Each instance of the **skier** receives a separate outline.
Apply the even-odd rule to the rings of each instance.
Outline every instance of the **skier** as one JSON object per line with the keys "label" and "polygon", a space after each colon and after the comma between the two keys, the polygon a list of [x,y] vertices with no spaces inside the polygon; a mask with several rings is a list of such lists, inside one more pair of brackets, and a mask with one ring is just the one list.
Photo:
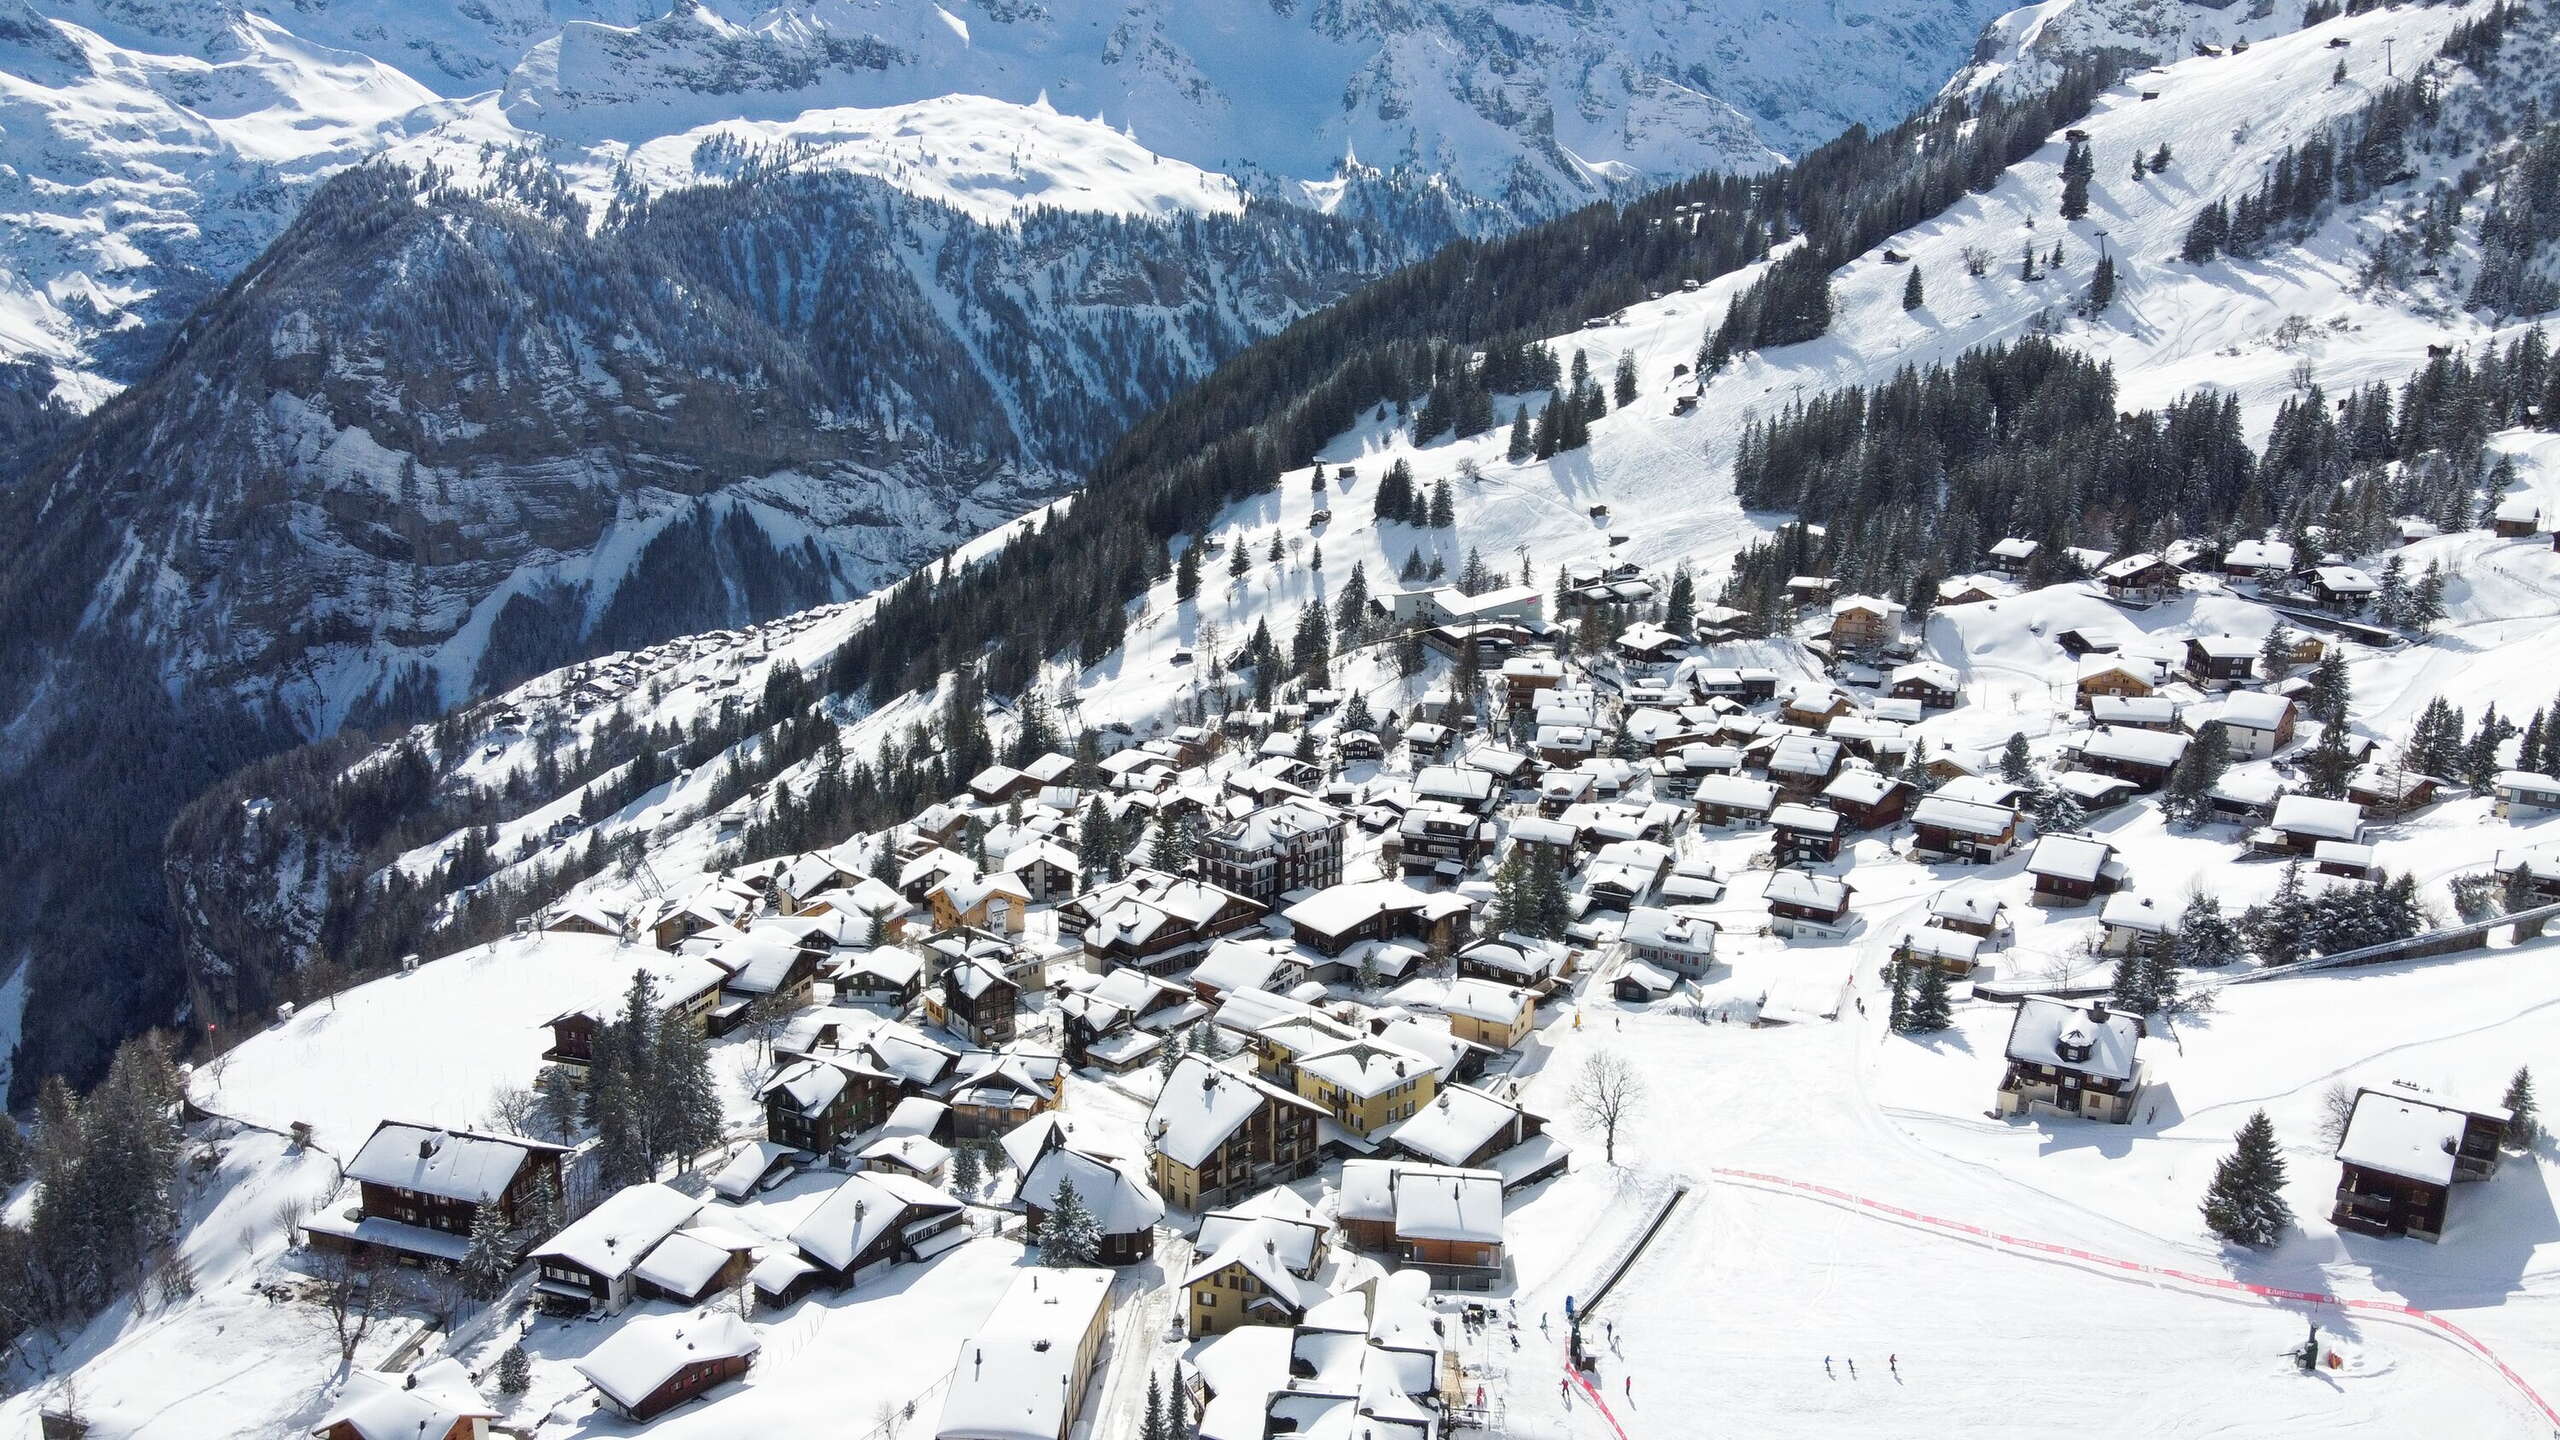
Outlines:
{"label": "skier", "polygon": [[1857,1379],[1855,1365],[1853,1357],[1844,1357],[1852,1380]]}
{"label": "skier", "polygon": [[1889,1354],[1888,1359],[1889,1368],[1894,1378],[1899,1379],[1898,1370],[1898,1356],[1894,1354]]}
{"label": "skier", "polygon": [[1567,1408],[1571,1406],[1571,1387],[1569,1378],[1564,1378],[1559,1380],[1560,1390],[1560,1397]]}
{"label": "skier", "polygon": [[1632,1391],[1632,1381],[1631,1372],[1622,1377],[1623,1392],[1626,1398],[1631,1401]]}
{"label": "skier", "polygon": [[1836,1380],[1837,1376],[1833,1369],[1832,1362],[1832,1358],[1826,1355],[1823,1360],[1827,1377]]}

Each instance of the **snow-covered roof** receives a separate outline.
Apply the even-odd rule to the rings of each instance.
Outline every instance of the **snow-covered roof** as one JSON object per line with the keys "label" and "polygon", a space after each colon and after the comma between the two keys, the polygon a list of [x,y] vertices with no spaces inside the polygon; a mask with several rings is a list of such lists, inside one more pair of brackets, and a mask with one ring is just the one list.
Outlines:
{"label": "snow-covered roof", "polygon": [[1827,835],[1839,833],[1844,818],[1837,812],[1803,803],[1788,803],[1776,807],[1770,814],[1771,823],[1778,828]]}
{"label": "snow-covered roof", "polygon": [[1368,1039],[1359,1039],[1328,1049],[1302,1054],[1294,1061],[1298,1070],[1348,1094],[1363,1099],[1386,1093],[1428,1072],[1436,1077],[1436,1069],[1425,1058],[1400,1048]]}
{"label": "snow-covered roof", "polygon": [[1521,1121],[1522,1110],[1477,1088],[1451,1085],[1442,1087],[1432,1101],[1390,1130],[1386,1138],[1407,1149],[1443,1164],[1460,1164],[1508,1128]]}
{"label": "snow-covered roof", "polygon": [[2322,587],[2336,593],[2371,593],[2379,588],[2377,582],[2367,572],[2352,566],[2337,565],[2317,567],[2312,573],[2317,583]]}
{"label": "snow-covered roof", "polygon": [[1700,778],[1695,791],[1695,800],[1700,804],[1736,809],[1766,811],[1774,805],[1778,787],[1773,783],[1730,774],[1712,774]]}
{"label": "snow-covered roof", "polygon": [[349,1179],[477,1204],[494,1203],[502,1197],[531,1153],[558,1149],[530,1140],[383,1120],[344,1171]]}
{"label": "snow-covered roof", "polygon": [[904,1223],[911,1208],[939,1213],[961,1209],[961,1202],[933,1186],[894,1171],[865,1171],[854,1174],[826,1196],[791,1229],[787,1238],[806,1255],[835,1270],[842,1271],[892,1227]]}
{"label": "snow-covered roof", "polygon": [[1153,1149],[1180,1165],[1197,1166],[1265,1104],[1289,1105],[1317,1111],[1321,1107],[1250,1075],[1228,1070],[1196,1055],[1184,1057],[1164,1081],[1149,1112],[1146,1129]]}
{"label": "snow-covered roof", "polygon": [[1978,959],[1983,942],[1982,937],[1931,925],[1918,927],[1906,933],[1899,945],[1908,953],[1935,959],[1973,962]]}
{"label": "snow-covered roof", "polygon": [[2350,801],[2328,799],[2298,793],[2283,795],[2276,803],[2270,827],[2286,834],[2310,835],[2314,838],[2355,842],[2361,837],[2363,812],[2362,806]]}
{"label": "snow-covered roof", "polygon": [[1488,1170],[1462,1170],[1439,1166],[1402,1165],[1393,1183],[1395,1232],[1399,1239],[1499,1244],[1504,1236],[1501,1174]]}
{"label": "snow-covered roof", "polygon": [[2494,781],[2495,790],[2525,794],[2551,795],[2560,793],[2560,777],[2517,769],[2499,772]]}
{"label": "snow-covered roof", "polygon": [[1415,911],[1434,919],[1469,907],[1464,898],[1449,891],[1423,891],[1397,880],[1379,880],[1331,886],[1289,907],[1282,915],[1292,926],[1330,935],[1343,933],[1379,913]]}
{"label": "snow-covered roof", "polygon": [[2037,840],[2027,860],[2026,870],[2033,875],[2083,883],[2095,883],[2113,852],[2113,847],[2105,842],[2081,836],[2047,835]]}
{"label": "snow-covered roof", "polygon": [[561,1230],[533,1252],[533,1259],[558,1258],[609,1279],[631,1272],[649,1251],[669,1235],[691,1223],[704,1202],[661,1183],[647,1182],[622,1189]]}
{"label": "snow-covered roof", "polygon": [[1114,1276],[1107,1270],[1034,1267],[1025,1269],[973,1336],[962,1343],[936,1431],[936,1440],[1054,1440],[1066,1431],[1068,1397],[1085,1379],[1085,1339],[1107,1299]]}
{"label": "snow-covered roof", "polygon": [[1928,911],[1933,918],[1962,921],[1987,925],[1995,924],[2006,903],[1985,885],[1957,885],[1938,892],[1931,900]]}
{"label": "snow-covered roof", "polygon": [[708,1308],[694,1313],[639,1316],[628,1320],[573,1365],[594,1387],[625,1407],[639,1404],[686,1367],[703,1362],[755,1355],[761,1344],[752,1326],[730,1310]]}
{"label": "snow-covered roof", "polygon": [[2031,557],[2039,547],[2035,540],[2012,537],[2000,540],[1990,547],[1990,552],[1993,556],[2006,559],[2025,559]]}
{"label": "snow-covered roof", "polygon": [[2208,718],[2219,721],[2229,727],[2266,731],[2278,730],[2293,709],[2293,702],[2285,696],[2260,691],[2237,691],[2224,696],[2211,708]]}
{"label": "snow-covered roof", "polygon": [[2224,558],[2226,565],[2265,569],[2289,570],[2294,562],[2294,549],[2288,542],[2267,540],[2243,540],[2232,545]]}
{"label": "snow-covered roof", "polygon": [[2498,505],[2493,515],[2497,521],[2512,523],[2538,523],[2541,515],[2541,509],[2537,500],[2529,494],[2506,497]]}
{"label": "snow-covered roof", "polygon": [[1923,797],[1911,810],[1911,819],[1916,825],[1940,828],[1960,833],[1989,836],[2004,834],[2016,823],[2016,813],[2008,808],[1953,799],[1941,793]]}
{"label": "snow-covered roof", "polygon": [[1961,683],[1957,672],[1951,667],[1939,662],[1922,660],[1905,664],[1894,669],[1889,676],[1890,683],[1897,687],[1907,682],[1920,683],[1941,691],[1952,693],[1960,690]]}
{"label": "snow-covered roof", "polygon": [[2107,898],[2101,910],[2101,925],[2146,934],[2166,934],[2172,922],[2171,916],[2152,899],[2120,890]]}
{"label": "snow-covered roof", "polygon": [[1884,598],[1862,594],[1839,597],[1831,603],[1831,614],[1836,617],[1854,610],[1888,616],[1901,612],[1904,608],[1900,603]]}
{"label": "snow-covered roof", "polygon": [[1292,944],[1285,940],[1228,937],[1214,943],[1191,976],[1194,983],[1216,991],[1283,989],[1302,975],[1305,966]]}
{"label": "snow-covered roof", "polygon": [[1804,735],[1789,735],[1781,738],[1770,756],[1768,768],[1772,774],[1828,774],[1837,763],[1841,748],[1840,742],[1822,736]]}
{"label": "snow-covered roof", "polygon": [[2452,1182],[2457,1151],[2469,1119],[2474,1113],[2503,1125],[2509,1113],[2494,1107],[2474,1111],[2452,1105],[2412,1086],[2397,1085],[2361,1088],[2336,1154],[2341,1162],[2427,1183],[2446,1186]]}
{"label": "snow-covered roof", "polygon": [[[2005,1051],[2006,1058],[2019,1062],[2060,1067],[2111,1080],[2131,1080],[2138,1070],[2137,1048],[2144,1029],[2138,1017],[2047,996],[2029,996],[2020,1000]],[[2071,1059],[2062,1054],[2065,1046],[2077,1050],[2086,1046],[2086,1059]]]}
{"label": "snow-covered roof", "polygon": [[339,1404],[325,1415],[311,1433],[326,1435],[342,1425],[352,1429],[359,1440],[417,1440],[420,1436],[443,1437],[468,1418],[495,1419],[502,1413],[483,1399],[460,1362],[449,1356],[429,1361],[401,1375],[359,1369],[352,1372]]}
{"label": "snow-covered roof", "polygon": [[709,1184],[714,1193],[731,1200],[739,1199],[750,1193],[754,1187],[782,1158],[794,1153],[794,1147],[772,1140],[755,1140],[749,1142],[711,1177]]}
{"label": "snow-covered roof", "polygon": [[1798,870],[1781,870],[1772,874],[1764,893],[1768,902],[1790,904],[1826,911],[1835,911],[1845,905],[1850,888],[1843,880]]}
{"label": "snow-covered roof", "polygon": [[1713,954],[1719,927],[1715,921],[1685,909],[1638,906],[1631,909],[1619,935],[1623,943],[1648,949],[1706,956]]}
{"label": "snow-covered roof", "polygon": [[2070,747],[2084,755],[2138,764],[2164,767],[2173,765],[2190,743],[2186,736],[2161,732],[2106,726],[2073,743]]}
{"label": "snow-covered roof", "polygon": [[[652,1248],[634,1272],[636,1277],[681,1296],[697,1297],[729,1261],[733,1253],[731,1238],[686,1230],[671,1235]],[[747,1242],[739,1241],[736,1248],[744,1248]]]}
{"label": "snow-covered roof", "polygon": [[1054,1208],[1060,1187],[1071,1184],[1105,1235],[1135,1234],[1149,1229],[1164,1217],[1166,1205],[1137,1167],[1125,1160],[1082,1153],[1073,1149],[1053,1148],[1036,1161],[1022,1180],[1016,1196],[1022,1202],[1045,1210]]}

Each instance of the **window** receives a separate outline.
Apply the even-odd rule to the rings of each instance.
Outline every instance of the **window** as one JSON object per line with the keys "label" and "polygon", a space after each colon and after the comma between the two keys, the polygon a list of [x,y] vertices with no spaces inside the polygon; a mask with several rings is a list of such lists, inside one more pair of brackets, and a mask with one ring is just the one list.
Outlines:
{"label": "window", "polygon": [[1204,1309],[1212,1309],[1216,1307],[1217,1298],[1214,1291],[1203,1291],[1198,1294],[1199,1305]]}

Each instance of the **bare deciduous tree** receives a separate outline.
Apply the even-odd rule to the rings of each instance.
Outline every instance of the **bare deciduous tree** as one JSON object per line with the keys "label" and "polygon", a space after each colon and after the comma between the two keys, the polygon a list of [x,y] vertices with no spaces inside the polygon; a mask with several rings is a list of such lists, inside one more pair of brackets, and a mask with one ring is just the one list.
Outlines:
{"label": "bare deciduous tree", "polygon": [[1604,1139],[1604,1157],[1608,1163],[1615,1164],[1615,1144],[1621,1129],[1644,1103],[1645,1087],[1642,1078],[1622,1055],[1603,1050],[1588,1056],[1577,1076],[1569,1098],[1576,1114],[1586,1124],[1601,1131]]}
{"label": "bare deciduous tree", "polygon": [[376,1324],[401,1303],[404,1292],[397,1267],[342,1253],[314,1253],[312,1300],[318,1310],[321,1324],[338,1344],[342,1363],[351,1363],[356,1351]]}
{"label": "bare deciduous tree", "polygon": [[536,1136],[543,1121],[542,1100],[530,1086],[508,1083],[493,1088],[483,1122],[498,1133],[521,1136]]}
{"label": "bare deciduous tree", "polygon": [[2327,1086],[2320,1096],[2320,1119],[2317,1132],[2333,1152],[2342,1141],[2355,1108],[2357,1089],[2341,1081]]}

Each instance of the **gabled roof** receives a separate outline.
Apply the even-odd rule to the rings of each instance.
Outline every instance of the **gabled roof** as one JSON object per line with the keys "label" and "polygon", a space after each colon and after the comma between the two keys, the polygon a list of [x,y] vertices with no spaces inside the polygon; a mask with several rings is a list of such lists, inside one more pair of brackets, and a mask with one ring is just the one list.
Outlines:
{"label": "gabled roof", "polygon": [[1055,1209],[1059,1189],[1071,1184],[1105,1235],[1135,1234],[1151,1228],[1164,1217],[1166,1205],[1137,1168],[1127,1161],[1057,1147],[1037,1160],[1022,1180],[1016,1197],[1024,1203],[1044,1210]]}
{"label": "gabled roof", "polygon": [[2456,1152],[2472,1117],[2503,1125],[2510,1113],[2500,1107],[2469,1108],[2453,1105],[2427,1091],[2405,1084],[2361,1088],[2335,1155],[2343,1163],[2440,1186],[2452,1183]]}
{"label": "gabled roof", "polygon": [[1265,1105],[1285,1105],[1322,1114],[1322,1107],[1251,1075],[1220,1067],[1197,1055],[1184,1057],[1163,1083],[1149,1112],[1146,1129],[1152,1148],[1177,1164],[1196,1167]]}
{"label": "gabled roof", "polygon": [[729,1310],[707,1308],[699,1312],[668,1315],[646,1315],[629,1319],[574,1365],[594,1387],[625,1408],[639,1404],[685,1368],[701,1362],[755,1355],[762,1345],[751,1325]]}
{"label": "gabled roof", "polygon": [[1773,872],[1763,896],[1768,902],[1791,904],[1828,911],[1837,910],[1846,903],[1851,887],[1840,879],[1792,869]]}
{"label": "gabled roof", "polygon": [[2095,883],[2113,853],[2113,845],[2083,836],[2045,835],[2037,840],[2028,857],[2026,870],[2031,875],[2084,883]]}
{"label": "gabled roof", "polygon": [[961,1202],[931,1185],[893,1171],[865,1171],[852,1175],[823,1199],[789,1232],[788,1239],[807,1255],[834,1270],[843,1271],[893,1227],[906,1223],[912,1210],[943,1214],[963,1208]]}
{"label": "gabled roof", "polygon": [[2285,795],[2277,800],[2271,825],[2276,830],[2290,834],[2306,834],[2315,838],[2353,842],[2361,838],[2363,807],[2351,801],[2327,799],[2299,793]]}
{"label": "gabled roof", "polygon": [[2165,767],[2175,764],[2190,743],[2188,737],[2169,733],[2105,726],[2071,743],[2068,747],[2083,755],[2152,766]]}
{"label": "gabled roof", "polygon": [[532,1153],[561,1153],[563,1148],[532,1140],[383,1120],[344,1171],[349,1179],[477,1204],[499,1201]]}
{"label": "gabled roof", "polygon": [[443,1437],[466,1418],[496,1419],[503,1413],[483,1400],[461,1363],[449,1356],[424,1363],[403,1375],[355,1369],[338,1406],[329,1412],[310,1433],[323,1436],[342,1424],[353,1429],[360,1440],[418,1440],[419,1436]]}
{"label": "gabled roof", "polygon": [[1964,834],[1994,836],[2007,833],[2016,824],[2016,812],[2008,808],[1953,799],[1940,793],[1923,797],[1913,808],[1910,817],[1916,825],[1944,829]]}
{"label": "gabled roof", "polygon": [[535,1259],[558,1258],[610,1279],[628,1273],[664,1238],[692,1222],[704,1202],[655,1181],[622,1188],[532,1252]]}
{"label": "gabled roof", "polygon": [[[2045,996],[2031,996],[2020,999],[2004,1054],[2012,1061],[2059,1067],[2112,1080],[2130,1080],[2138,1072],[2137,1046],[2143,1034],[2143,1023],[2134,1016]],[[2087,1059],[2065,1059],[2060,1046],[2089,1046]]]}

